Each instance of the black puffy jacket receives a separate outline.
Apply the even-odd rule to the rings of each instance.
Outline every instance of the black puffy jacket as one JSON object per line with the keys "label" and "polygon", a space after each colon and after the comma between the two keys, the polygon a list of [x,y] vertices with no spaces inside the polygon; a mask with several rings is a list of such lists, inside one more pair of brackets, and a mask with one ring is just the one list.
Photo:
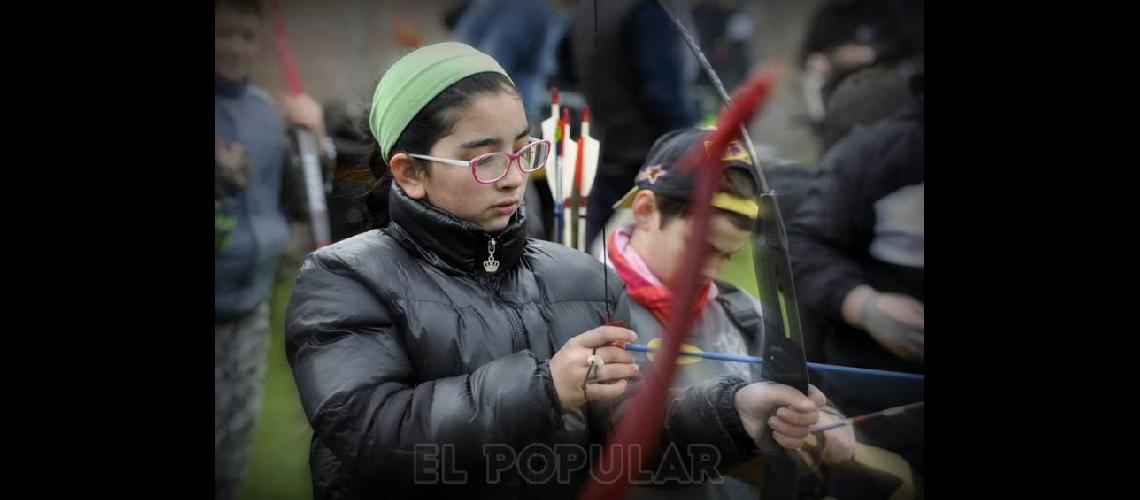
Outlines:
{"label": "black puffy jacket", "polygon": [[[604,297],[601,262],[567,247],[524,237],[525,215],[522,207],[506,229],[494,235],[427,204],[409,199],[395,186],[390,199],[391,222],[388,228],[366,232],[310,254],[300,271],[286,319],[286,349],[306,415],[315,431],[310,456],[316,498],[402,498],[454,488],[468,498],[572,497],[590,467],[579,466],[569,482],[543,477],[524,480],[519,467],[489,467],[487,444],[508,445],[517,453],[530,443],[589,445],[602,442],[610,429],[608,403],[593,402],[579,410],[561,411],[547,362],[568,339],[602,324],[608,301],[616,319],[629,322],[629,301],[619,278],[609,272],[609,297]],[[677,444],[705,442],[721,448],[722,466],[747,458],[756,453],[731,404],[742,379],[723,379],[690,390],[672,400],[662,438]],[[483,265],[491,259],[499,262],[497,271],[488,273]],[[563,462],[555,466],[562,472],[575,468]],[[487,469],[497,471],[497,479],[487,481]],[[494,259],[487,252],[493,237]],[[442,484],[459,478],[460,486]]]}

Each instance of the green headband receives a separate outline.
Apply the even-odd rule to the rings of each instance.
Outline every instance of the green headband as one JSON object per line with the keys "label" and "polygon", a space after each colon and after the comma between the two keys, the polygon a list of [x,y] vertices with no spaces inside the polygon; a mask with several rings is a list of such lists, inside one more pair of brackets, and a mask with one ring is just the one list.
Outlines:
{"label": "green headband", "polygon": [[484,72],[507,74],[493,58],[465,44],[453,42],[445,42],[422,47],[402,57],[387,70],[377,85],[373,97],[369,117],[370,130],[380,146],[383,159],[387,161],[392,148],[406,127],[419,111],[444,90],[465,77]]}

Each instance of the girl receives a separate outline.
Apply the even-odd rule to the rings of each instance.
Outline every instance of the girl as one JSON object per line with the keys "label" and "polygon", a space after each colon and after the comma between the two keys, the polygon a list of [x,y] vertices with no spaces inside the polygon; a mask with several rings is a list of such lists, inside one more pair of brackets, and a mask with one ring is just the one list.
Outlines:
{"label": "girl", "polygon": [[[528,174],[544,166],[551,144],[533,139],[518,92],[495,60],[461,43],[444,43],[422,47],[402,58],[385,73],[374,92],[369,121],[376,148],[370,167],[379,180],[367,203],[375,229],[310,254],[300,272],[286,322],[287,353],[304,408],[314,430],[311,462],[316,498],[404,497],[459,485],[466,497],[572,496],[589,470],[588,446],[603,443],[611,425],[607,402],[620,398],[640,370],[629,353],[609,343],[636,340],[634,331],[605,325],[607,318],[629,322],[629,300],[619,279],[586,254],[552,243],[524,238],[525,207],[521,203]],[[726,377],[693,388],[671,400],[662,442],[717,447],[719,467],[755,456],[754,438],[769,424],[783,446],[798,449],[824,400],[815,392],[810,399],[792,388]],[[551,465],[522,463],[536,448]]]}

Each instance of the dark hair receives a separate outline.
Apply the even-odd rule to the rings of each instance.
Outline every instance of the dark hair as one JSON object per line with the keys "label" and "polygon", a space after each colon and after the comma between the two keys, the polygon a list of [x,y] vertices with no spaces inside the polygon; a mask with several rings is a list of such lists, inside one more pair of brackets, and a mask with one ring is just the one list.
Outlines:
{"label": "dark hair", "polygon": [[903,107],[908,97],[907,80],[893,68],[877,66],[871,66],[860,70],[845,77],[840,81],[826,103],[826,117],[822,126],[822,151],[826,151],[858,125],[868,125],[891,115]]}
{"label": "dark hair", "polygon": [[[748,174],[737,169],[727,169],[721,179],[717,192],[722,192],[753,200],[758,202],[760,193],[753,177]],[[662,215],[660,225],[662,229],[670,219],[686,217],[689,215],[689,200],[682,199],[655,193],[656,206]],[[739,229],[751,231],[758,228],[758,219],[752,219],[743,215],[721,209],[714,209],[719,213],[729,216],[731,223]]]}
{"label": "dark hair", "polygon": [[[450,134],[462,111],[468,107],[473,97],[479,94],[509,92],[518,95],[518,91],[503,74],[492,72],[485,72],[468,76],[449,86],[429,102],[416,114],[403,131],[389,153],[389,158],[398,152],[424,154],[429,153],[432,146],[441,138]],[[388,201],[392,180],[390,168],[369,128],[367,109],[362,116],[362,134],[369,138],[370,151],[367,157],[367,167],[377,180],[366,196],[364,202],[368,217],[368,228],[373,229],[386,227],[390,220],[388,213]],[[427,161],[413,159],[414,168],[425,175],[429,174]]]}
{"label": "dark hair", "polygon": [[225,6],[236,11],[248,11],[260,17],[263,13],[261,2],[258,0],[215,0],[215,10],[222,6]]}

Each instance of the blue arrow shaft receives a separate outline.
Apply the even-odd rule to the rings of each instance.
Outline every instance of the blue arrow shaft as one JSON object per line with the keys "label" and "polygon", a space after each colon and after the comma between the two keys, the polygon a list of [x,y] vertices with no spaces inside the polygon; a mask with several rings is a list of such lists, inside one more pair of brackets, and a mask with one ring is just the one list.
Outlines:
{"label": "blue arrow shaft", "polygon": [[[809,362],[808,366],[822,372],[846,373],[851,374],[882,377],[887,377],[916,380],[924,380],[924,375],[873,369],[858,368]],[[679,355],[697,357],[712,360],[763,364],[763,359],[759,357],[733,354],[709,352],[692,353],[682,351]],[[625,344],[625,350],[649,353],[654,351],[649,346],[642,344]]]}

